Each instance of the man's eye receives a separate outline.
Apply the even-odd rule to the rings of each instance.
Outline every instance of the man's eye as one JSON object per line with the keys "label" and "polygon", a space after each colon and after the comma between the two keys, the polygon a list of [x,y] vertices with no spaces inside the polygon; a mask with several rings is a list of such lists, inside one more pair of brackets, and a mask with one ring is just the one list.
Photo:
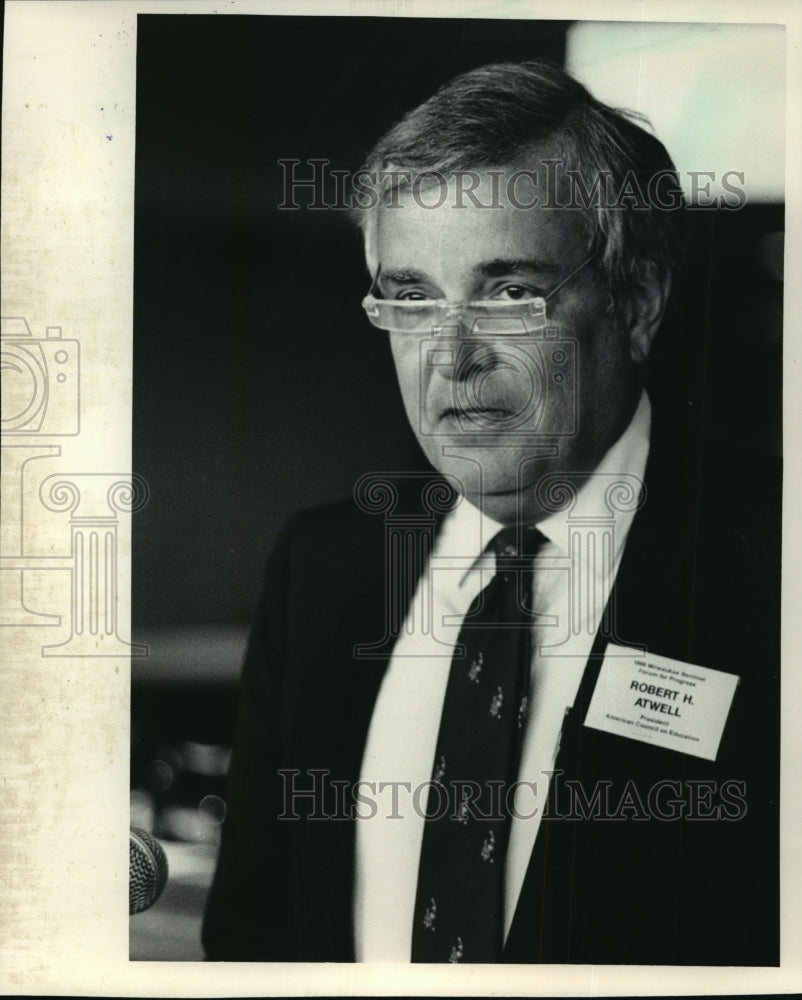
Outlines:
{"label": "man's eye", "polygon": [[421,291],[417,290],[409,290],[401,292],[397,295],[396,300],[401,301],[413,301],[413,302],[429,300],[432,297]]}
{"label": "man's eye", "polygon": [[510,284],[499,289],[491,296],[495,299],[511,301],[519,301],[531,299],[538,297],[542,294],[539,290],[518,284]]}

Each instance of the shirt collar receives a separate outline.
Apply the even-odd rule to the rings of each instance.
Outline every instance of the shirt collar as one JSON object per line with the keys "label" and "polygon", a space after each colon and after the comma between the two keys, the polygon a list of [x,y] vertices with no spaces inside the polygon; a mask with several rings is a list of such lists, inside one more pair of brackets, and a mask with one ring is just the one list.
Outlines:
{"label": "shirt collar", "polygon": [[598,523],[599,519],[609,520],[611,516],[615,519],[616,558],[622,548],[638,504],[627,505],[626,509],[612,511],[607,501],[607,492],[613,480],[629,476],[642,483],[648,457],[651,422],[651,404],[644,390],[635,412],[625,431],[610,448],[592,474],[586,480],[578,492],[575,503],[567,510],[557,511],[538,523],[537,527],[552,542],[566,552],[568,539],[567,526],[569,519],[577,525]]}
{"label": "shirt collar", "polygon": [[[612,512],[606,501],[607,491],[613,478],[628,475],[642,482],[648,456],[651,421],[651,404],[644,390],[630,423],[579,490],[574,504],[567,510],[556,511],[537,523],[538,528],[564,555],[568,554],[569,521],[579,525],[597,524],[600,519],[609,521],[612,514],[616,528],[614,535],[614,564],[622,551],[637,505],[627,505],[626,509]],[[485,545],[504,527],[463,498],[444,521],[437,546],[437,555],[459,561],[466,568],[463,578],[483,560],[491,561],[492,557],[484,554]],[[602,561],[598,560],[597,573],[603,572]],[[466,557],[472,559],[468,565]]]}

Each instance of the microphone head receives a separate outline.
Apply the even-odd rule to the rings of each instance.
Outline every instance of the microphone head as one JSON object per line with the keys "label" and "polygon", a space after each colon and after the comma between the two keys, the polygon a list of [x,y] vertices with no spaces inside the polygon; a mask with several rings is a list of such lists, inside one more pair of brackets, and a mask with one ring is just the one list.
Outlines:
{"label": "microphone head", "polygon": [[140,828],[132,827],[130,831],[129,858],[129,915],[141,912],[154,904],[163,890],[168,876],[168,862],[162,846],[152,835]]}

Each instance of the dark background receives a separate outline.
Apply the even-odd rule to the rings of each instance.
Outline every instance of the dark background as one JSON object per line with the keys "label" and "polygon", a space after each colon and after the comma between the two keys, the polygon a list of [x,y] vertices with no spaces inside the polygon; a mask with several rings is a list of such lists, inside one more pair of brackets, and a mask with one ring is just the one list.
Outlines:
{"label": "dark background", "polygon": [[[161,902],[131,923],[131,958],[200,959],[198,927],[225,808],[225,776],[236,702],[236,681],[267,555],[282,523],[297,509],[348,496],[361,474],[382,469],[414,469],[426,464],[404,417],[385,336],[367,323],[359,304],[369,285],[359,235],[344,211],[278,210],[283,198],[281,159],[327,158],[332,169],[354,171],[384,130],[456,73],[490,62],[546,57],[562,65],[569,22],[543,21],[140,15],[138,21],[134,307],[133,470],[149,482],[150,503],[133,518],[133,639],[148,644],[149,657],[132,661],[132,821],[163,839],[174,871]],[[651,396],[679,425],[746,450],[780,453],[783,205],[750,203],[740,211],[691,210],[689,263],[669,325],[663,332]]]}

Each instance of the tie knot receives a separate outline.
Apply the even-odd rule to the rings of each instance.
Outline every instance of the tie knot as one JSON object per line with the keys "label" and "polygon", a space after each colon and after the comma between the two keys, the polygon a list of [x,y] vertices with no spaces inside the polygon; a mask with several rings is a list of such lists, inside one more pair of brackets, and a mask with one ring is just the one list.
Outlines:
{"label": "tie knot", "polygon": [[534,557],[542,545],[546,542],[546,538],[537,528],[523,525],[515,525],[503,529],[496,534],[487,545],[486,551],[495,553],[496,557],[505,558]]}

